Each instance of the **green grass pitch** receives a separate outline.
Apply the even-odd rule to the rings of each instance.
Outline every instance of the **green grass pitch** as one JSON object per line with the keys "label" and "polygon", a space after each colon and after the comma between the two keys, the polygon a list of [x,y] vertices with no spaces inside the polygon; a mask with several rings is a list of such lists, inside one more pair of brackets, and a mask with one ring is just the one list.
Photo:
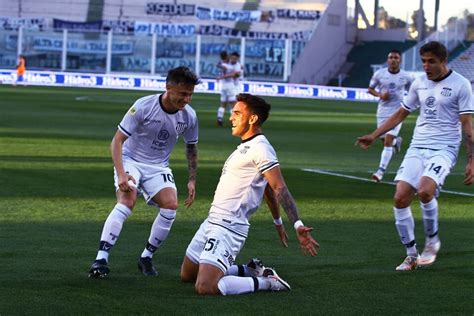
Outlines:
{"label": "green grass pitch", "polygon": [[[319,256],[312,258],[303,256],[299,250],[294,231],[283,216],[290,239],[290,248],[281,247],[268,209],[264,206],[253,216],[249,239],[236,262],[243,263],[257,255],[269,266],[274,266],[280,275],[292,285],[292,291],[283,293],[260,293],[229,297],[201,297],[195,294],[193,285],[180,283],[179,270],[186,247],[208,211],[223,163],[240,141],[231,136],[228,122],[223,129],[214,126],[218,95],[195,94],[192,102],[200,121],[199,165],[196,203],[189,209],[180,208],[170,236],[154,257],[160,274],[157,278],[144,278],[137,269],[136,262],[145,244],[156,210],[146,206],[141,198],[133,215],[125,224],[121,236],[110,256],[111,272],[106,280],[92,280],[87,277],[88,269],[95,256],[103,223],[114,204],[113,169],[108,146],[118,123],[135,99],[151,93],[111,90],[0,86],[0,315],[32,314],[36,315],[57,314],[210,314],[282,315],[333,314],[474,314],[474,197],[444,194],[440,198],[440,235],[442,246],[438,260],[433,266],[407,273],[396,273],[393,268],[403,260],[405,252],[396,233],[392,211],[393,186],[306,172],[302,168],[313,168],[366,178],[377,167],[382,144],[377,142],[369,152],[353,146],[356,137],[371,131],[375,124],[375,104],[283,98],[267,98],[274,107],[264,129],[265,133],[276,149],[286,181],[297,202],[304,223],[314,227],[314,235],[321,245]],[[187,171],[183,144],[180,140],[172,156],[171,165],[177,182],[181,203],[185,197]],[[456,166],[444,189],[474,194],[474,187],[462,186],[465,155],[462,149]],[[424,240],[419,203],[411,205],[415,216],[418,245],[421,251]],[[402,129],[405,153],[414,125],[415,117],[409,117]],[[397,155],[392,160],[385,180],[391,180],[404,155]]]}

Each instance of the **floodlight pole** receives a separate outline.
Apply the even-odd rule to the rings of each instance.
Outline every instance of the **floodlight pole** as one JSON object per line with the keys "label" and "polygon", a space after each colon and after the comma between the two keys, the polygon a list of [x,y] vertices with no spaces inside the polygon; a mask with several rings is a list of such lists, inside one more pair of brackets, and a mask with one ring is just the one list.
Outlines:
{"label": "floodlight pole", "polygon": [[65,71],[67,66],[67,46],[68,30],[63,28],[62,50],[61,65],[61,71]]}
{"label": "floodlight pole", "polygon": [[106,63],[106,72],[108,75],[111,71],[111,67],[112,49],[112,30],[110,30],[108,31],[107,44]]}
{"label": "floodlight pole", "polygon": [[18,30],[18,34],[17,49],[17,56],[21,55],[22,54],[23,44],[23,26],[20,26]]}
{"label": "floodlight pole", "polygon": [[196,37],[196,53],[195,72],[198,77],[200,73],[200,69],[201,51],[201,36],[199,33]]}
{"label": "floodlight pole", "polygon": [[152,40],[151,59],[150,65],[151,69],[151,74],[153,75],[155,74],[156,60],[156,52],[157,34],[154,32],[153,32],[152,36]]}

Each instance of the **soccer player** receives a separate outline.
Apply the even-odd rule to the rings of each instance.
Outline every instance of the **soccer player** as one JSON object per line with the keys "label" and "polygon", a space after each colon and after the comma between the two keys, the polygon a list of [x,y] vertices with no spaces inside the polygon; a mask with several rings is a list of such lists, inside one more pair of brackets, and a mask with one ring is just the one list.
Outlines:
{"label": "soccer player", "polygon": [[258,209],[264,193],[276,223],[280,221],[278,211],[273,211],[278,204],[282,206],[295,229],[297,237],[304,254],[315,256],[319,245],[310,234],[312,228],[304,226],[299,217],[295,202],[284,181],[274,149],[262,132],[262,125],[268,117],[271,106],[262,98],[248,94],[239,94],[231,115],[232,135],[241,138],[241,143],[225,162],[222,172],[207,219],[203,222],[187,248],[181,269],[181,281],[186,282],[194,282],[197,294],[227,295],[248,293],[258,291],[283,291],[291,289],[289,284],[279,277],[274,269],[261,267],[256,269],[252,262],[245,267],[234,265],[235,260],[243,246],[248,235],[250,216]]}
{"label": "soccer player", "polygon": [[142,193],[148,205],[157,207],[159,210],[151,229],[147,244],[138,261],[138,267],[143,274],[149,276],[156,276],[157,272],[152,262],[153,255],[167,237],[175,219],[178,204],[176,187],[174,181],[172,171],[169,167],[169,157],[180,135],[186,144],[186,156],[188,163],[189,180],[187,185],[188,195],[184,203],[188,207],[194,202],[195,190],[197,159],[198,125],[196,114],[189,104],[199,79],[187,67],[179,67],[169,71],[166,80],[166,91],[162,94],[157,94],[144,97],[137,100],[128,111],[120,123],[111,144],[111,151],[115,169],[115,182],[117,203],[106,220],[101,234],[99,248],[96,259],[90,268],[89,277],[98,278],[105,277],[109,272],[108,262],[109,252],[118,239],[124,222],[132,213],[138,195]]}
{"label": "soccer player", "polygon": [[16,86],[19,83],[23,83],[24,81],[24,76],[26,69],[26,61],[24,56],[23,55],[19,55],[18,64],[16,70],[17,74],[17,78],[14,84],[12,85]]}
{"label": "soccer player", "polygon": [[218,67],[222,70],[222,75],[217,79],[221,81],[221,95],[220,99],[221,103],[218,109],[217,114],[217,121],[216,125],[222,128],[223,124],[223,120],[226,109],[231,110],[236,100],[236,95],[242,91],[241,87],[241,83],[243,75],[243,67],[239,61],[239,55],[237,52],[233,52],[227,62],[225,59],[227,54],[226,52],[221,52],[221,60],[218,64]]}
{"label": "soccer player", "polygon": [[[387,60],[388,67],[376,71],[371,79],[368,90],[369,93],[379,98],[377,113],[377,127],[381,126],[391,115],[399,109],[401,101],[403,100],[404,94],[407,91],[413,80],[412,76],[405,71],[400,69],[401,54],[398,50],[394,49],[389,52]],[[401,123],[380,136],[384,146],[381,156],[379,166],[376,172],[372,174],[372,179],[376,182],[380,182],[394,153],[399,152],[402,144],[402,138],[398,136],[402,125]]]}
{"label": "soccer player", "polygon": [[[471,185],[474,181],[474,150],[471,113],[474,113],[474,107],[471,100],[472,94],[469,81],[456,72],[447,68],[447,49],[438,42],[430,42],[420,47],[420,54],[426,76],[421,76],[414,81],[400,109],[396,112],[384,123],[370,134],[358,138],[356,143],[366,150],[377,137],[399,124],[412,112],[419,108],[420,112],[413,135],[412,141],[395,178],[397,184],[394,199],[394,209],[395,223],[401,242],[406,246],[407,258],[395,269],[401,271],[412,270],[419,266],[426,266],[434,263],[441,244],[438,233],[438,203],[437,198],[441,187],[456,162],[463,133],[467,152],[467,161],[465,172],[464,185]],[[414,230],[414,221],[410,205],[416,193],[419,197],[423,220],[425,237],[425,248],[419,257],[416,246]]]}

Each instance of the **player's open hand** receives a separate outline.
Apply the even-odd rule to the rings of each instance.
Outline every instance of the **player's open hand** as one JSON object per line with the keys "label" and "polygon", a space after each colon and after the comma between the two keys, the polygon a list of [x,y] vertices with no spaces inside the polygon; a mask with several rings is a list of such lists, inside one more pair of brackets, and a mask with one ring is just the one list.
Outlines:
{"label": "player's open hand", "polygon": [[288,247],[288,236],[286,232],[285,228],[283,224],[279,225],[275,224],[275,229],[276,229],[279,236],[281,242],[284,247]]}
{"label": "player's open hand", "polygon": [[320,246],[316,240],[312,237],[310,233],[313,229],[312,227],[300,226],[297,230],[297,235],[300,245],[301,248],[304,254],[305,255],[317,256],[317,252],[320,247]]}
{"label": "player's open hand", "polygon": [[471,158],[468,162],[465,169],[465,177],[463,183],[466,185],[470,185],[474,183],[474,158]]}
{"label": "player's open hand", "polygon": [[374,140],[374,137],[370,134],[369,134],[357,138],[357,139],[354,145],[357,146],[359,146],[364,149],[368,149],[370,147]]}
{"label": "player's open hand", "polygon": [[184,203],[187,208],[188,208],[193,204],[195,197],[195,181],[191,180],[188,183],[188,196],[186,199]]}
{"label": "player's open hand", "polygon": [[384,101],[388,100],[390,97],[390,95],[388,91],[386,91],[380,95],[380,99]]}
{"label": "player's open hand", "polygon": [[125,192],[131,192],[137,185],[137,183],[133,176],[129,174],[125,174],[124,176],[119,176],[118,180],[118,184],[120,191]]}

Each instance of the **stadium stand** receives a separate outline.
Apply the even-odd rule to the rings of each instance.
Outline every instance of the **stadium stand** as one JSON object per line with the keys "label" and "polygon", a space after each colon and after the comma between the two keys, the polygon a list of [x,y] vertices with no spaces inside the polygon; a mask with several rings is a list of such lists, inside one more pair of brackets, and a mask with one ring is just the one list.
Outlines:
{"label": "stadium stand", "polygon": [[282,10],[294,10],[315,11],[319,11],[320,15],[315,20],[309,19],[284,19],[273,16],[267,19],[266,23],[252,23],[251,30],[254,31],[279,32],[288,32],[289,29],[293,32],[312,30],[315,28],[327,6],[327,1],[322,0],[318,1],[298,0],[289,1],[275,0],[260,0],[259,10],[263,12],[274,12],[275,8]]}
{"label": "stadium stand", "polygon": [[[396,42],[388,41],[375,41],[373,42],[363,42],[353,48],[349,54],[347,60],[347,62],[353,65],[347,74],[347,76],[342,83],[343,86],[357,87],[366,88],[373,73],[372,64],[382,64],[386,62],[388,50],[397,49],[403,52],[416,44],[415,41]],[[334,79],[329,83],[335,86],[338,80]]]}
{"label": "stadium stand", "polygon": [[57,18],[65,20],[78,21],[85,21],[87,17],[90,0],[80,0],[68,1],[66,6],[64,0],[44,0],[40,1],[34,0],[23,0],[19,2],[14,0],[19,5],[12,5],[12,1],[0,1],[0,16],[7,17],[36,18],[43,18],[50,19]]}
{"label": "stadium stand", "polygon": [[454,51],[452,55],[454,59],[449,63],[449,67],[454,70],[458,72],[464,76],[474,84],[474,47],[473,42],[465,42],[464,51],[460,53],[455,55]]}

